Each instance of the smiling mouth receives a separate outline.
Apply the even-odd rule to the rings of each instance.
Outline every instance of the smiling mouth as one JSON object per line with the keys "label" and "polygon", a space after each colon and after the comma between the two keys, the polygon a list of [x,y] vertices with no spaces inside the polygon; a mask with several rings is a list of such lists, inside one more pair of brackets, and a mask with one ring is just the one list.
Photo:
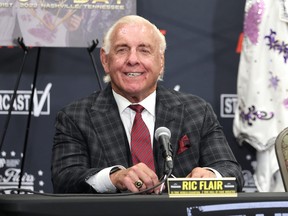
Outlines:
{"label": "smiling mouth", "polygon": [[141,75],[144,73],[138,72],[135,72],[131,73],[127,73],[125,74],[129,77],[136,77]]}

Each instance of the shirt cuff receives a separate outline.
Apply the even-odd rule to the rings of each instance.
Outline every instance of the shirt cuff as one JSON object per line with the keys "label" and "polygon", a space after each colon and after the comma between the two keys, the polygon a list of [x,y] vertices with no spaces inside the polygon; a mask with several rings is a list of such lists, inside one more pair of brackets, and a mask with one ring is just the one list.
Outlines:
{"label": "shirt cuff", "polygon": [[99,193],[115,193],[117,192],[117,188],[112,184],[110,177],[110,172],[114,167],[118,167],[120,169],[124,169],[126,168],[120,165],[116,165],[111,167],[105,168],[100,171],[85,181],[91,186]]}

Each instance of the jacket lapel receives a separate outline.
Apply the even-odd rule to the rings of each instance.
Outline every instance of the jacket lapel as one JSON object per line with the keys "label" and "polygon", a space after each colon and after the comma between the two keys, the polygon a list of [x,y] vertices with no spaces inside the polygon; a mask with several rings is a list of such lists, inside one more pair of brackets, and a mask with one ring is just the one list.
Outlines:
{"label": "jacket lapel", "polygon": [[112,93],[111,85],[108,85],[104,91],[100,92],[93,105],[91,108],[91,119],[93,123],[100,145],[102,145],[103,153],[103,158],[107,158],[107,166],[110,166],[118,164],[122,165],[126,167],[130,166],[131,162],[130,150],[124,127],[119,114],[117,105]]}
{"label": "jacket lapel", "polygon": [[[171,132],[171,136],[170,141],[172,146],[173,152],[173,156],[175,156],[177,151],[178,146],[177,143],[180,136],[181,130],[180,130],[183,119],[183,113],[184,109],[180,101],[173,93],[173,91],[168,90],[163,87],[159,85],[157,89],[156,114],[155,130],[160,127],[167,127]],[[162,151],[159,144],[154,137],[154,148],[153,146],[155,157],[156,163],[158,166],[157,168],[158,176],[162,176],[164,172],[165,165],[164,160],[162,155]]]}

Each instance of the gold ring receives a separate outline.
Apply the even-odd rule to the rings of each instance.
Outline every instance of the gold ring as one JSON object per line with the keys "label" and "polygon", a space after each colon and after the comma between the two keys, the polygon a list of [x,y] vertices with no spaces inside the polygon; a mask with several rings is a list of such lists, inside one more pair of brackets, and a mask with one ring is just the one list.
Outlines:
{"label": "gold ring", "polygon": [[142,187],[143,183],[141,180],[138,180],[134,182],[135,187],[139,189]]}

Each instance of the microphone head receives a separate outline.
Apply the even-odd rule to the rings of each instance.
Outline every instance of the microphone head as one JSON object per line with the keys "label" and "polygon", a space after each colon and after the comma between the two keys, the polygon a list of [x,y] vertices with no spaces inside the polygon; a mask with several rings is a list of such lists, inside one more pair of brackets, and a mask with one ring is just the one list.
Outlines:
{"label": "microphone head", "polygon": [[163,135],[168,137],[169,140],[171,136],[171,133],[169,129],[165,127],[159,127],[155,132],[155,137],[158,142],[159,137]]}

